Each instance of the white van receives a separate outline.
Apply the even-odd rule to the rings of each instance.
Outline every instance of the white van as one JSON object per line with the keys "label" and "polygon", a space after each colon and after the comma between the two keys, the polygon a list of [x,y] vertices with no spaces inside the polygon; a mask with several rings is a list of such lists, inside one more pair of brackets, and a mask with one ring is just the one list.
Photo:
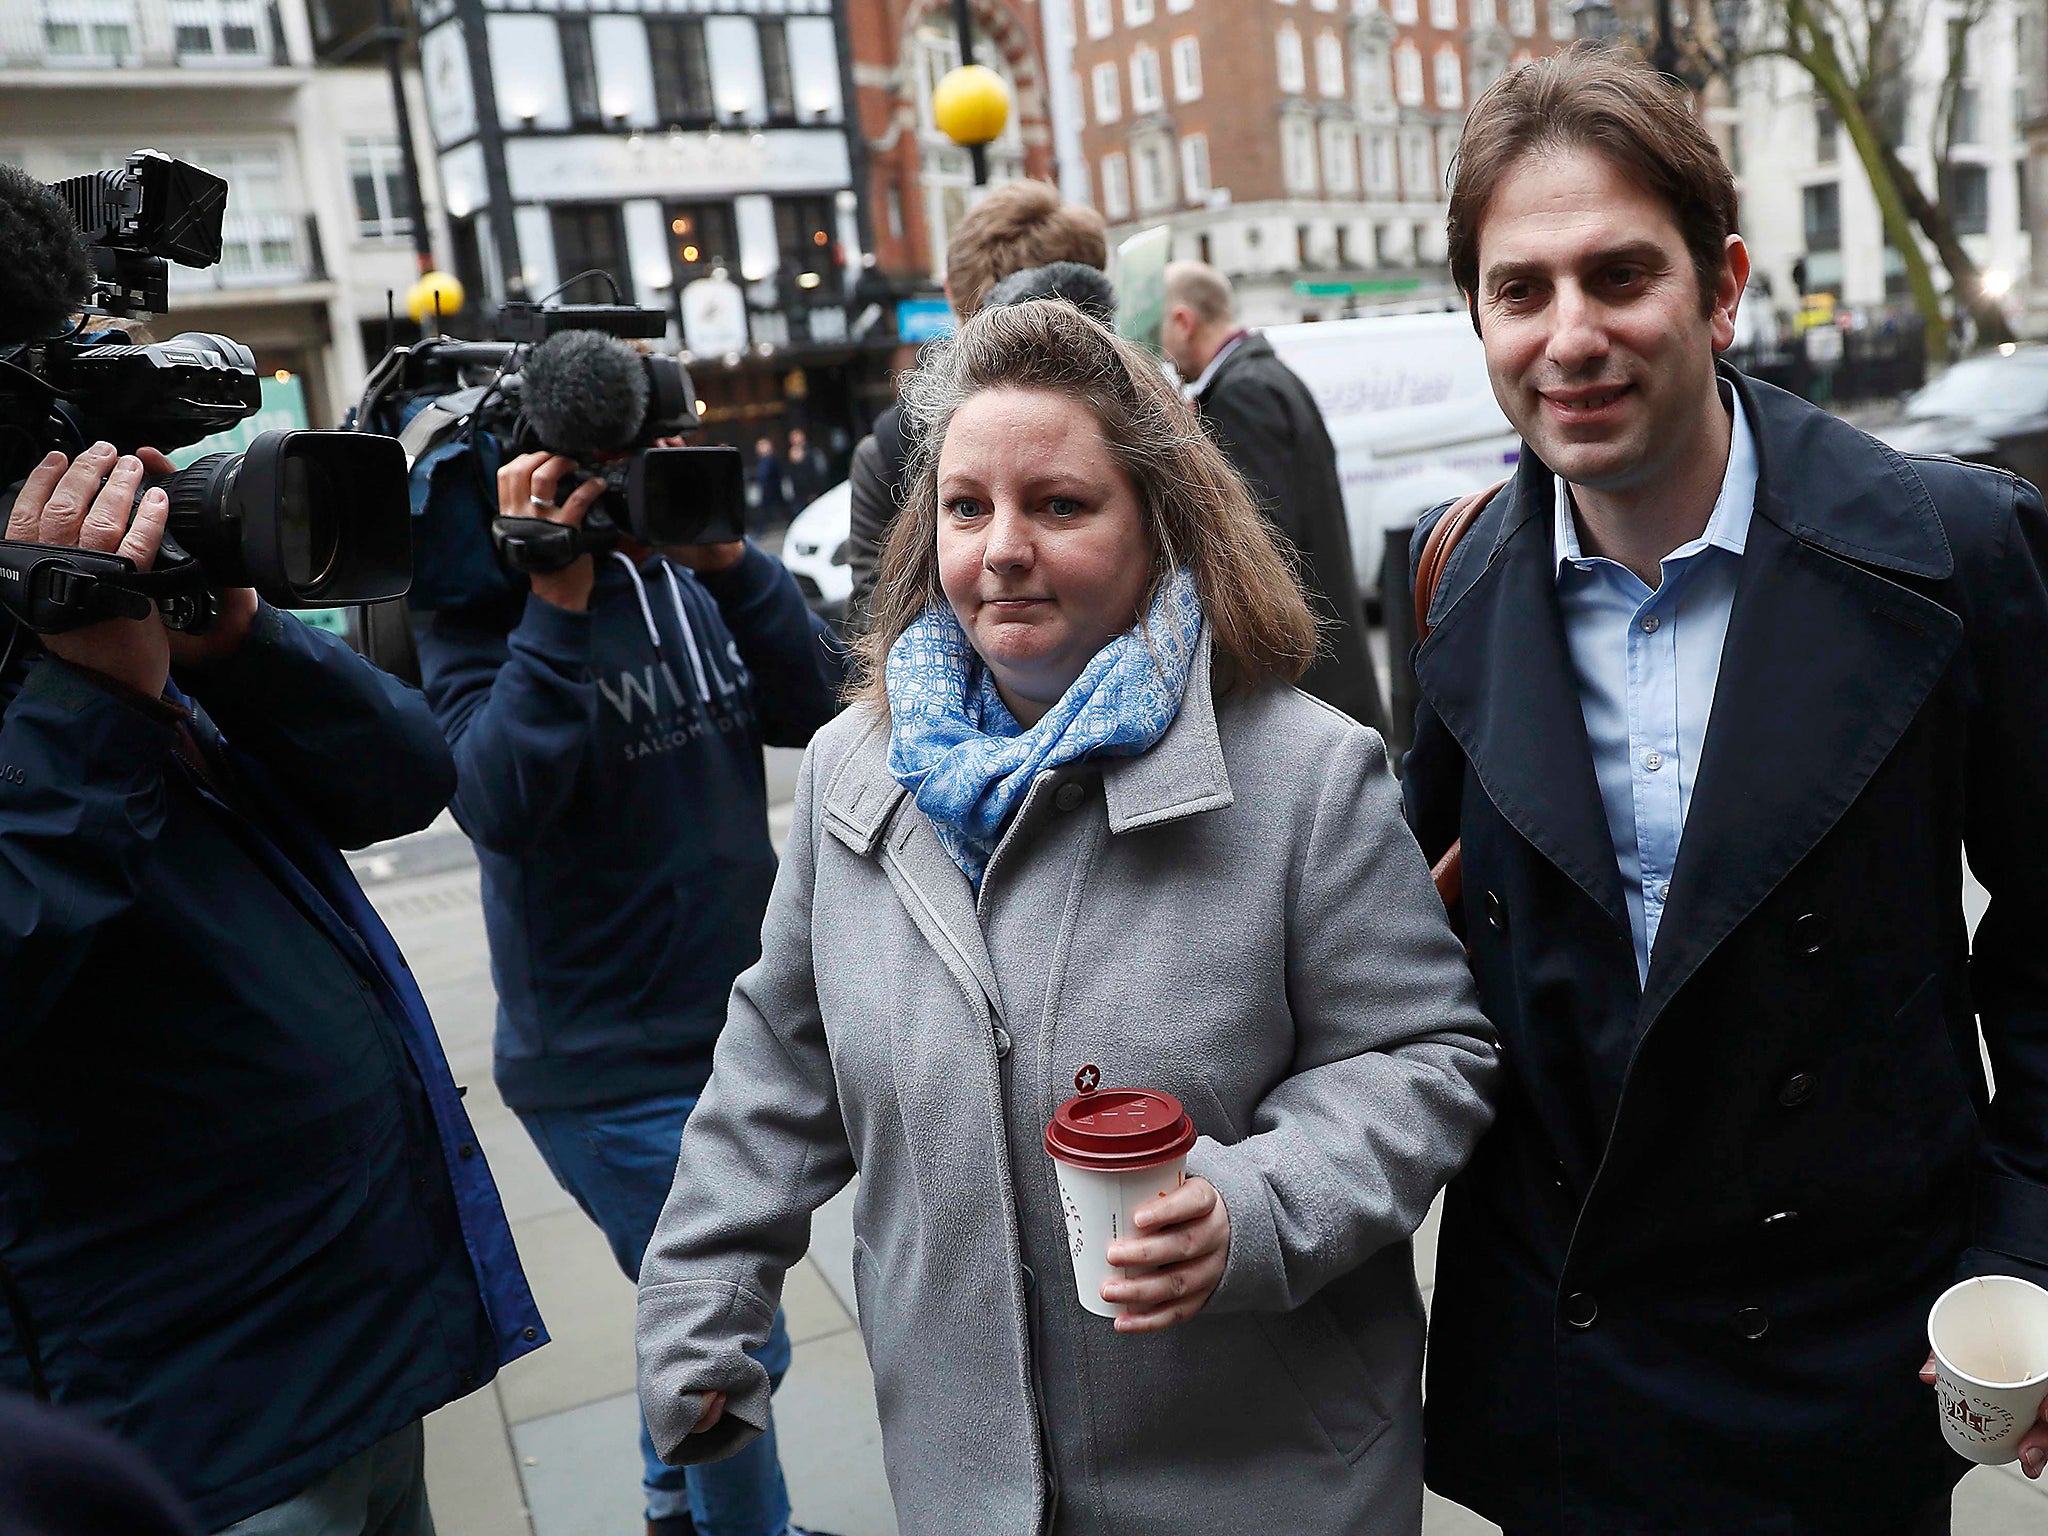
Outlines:
{"label": "white van", "polygon": [[1369,601],[1377,598],[1387,531],[1411,528],[1421,513],[1442,502],[1491,485],[1513,474],[1521,442],[1494,401],[1481,344],[1467,316],[1460,311],[1266,327],[1260,332],[1314,395],[1336,450],[1359,588]]}

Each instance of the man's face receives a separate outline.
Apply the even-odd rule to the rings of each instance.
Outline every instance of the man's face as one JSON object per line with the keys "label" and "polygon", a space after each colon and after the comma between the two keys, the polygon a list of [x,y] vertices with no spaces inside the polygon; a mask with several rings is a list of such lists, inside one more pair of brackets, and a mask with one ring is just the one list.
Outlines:
{"label": "man's face", "polygon": [[1675,219],[1663,201],[1594,149],[1568,147],[1529,152],[1504,176],[1482,219],[1479,240],[1479,286],[1474,303],[1494,391],[1505,414],[1546,464],[1574,484],[1597,490],[1625,490],[1644,485],[1692,451],[1718,404],[1712,360],[1732,343],[1735,313],[1749,266],[1741,241],[1733,235],[1712,303],[1703,307],[1692,259]]}
{"label": "man's face", "polygon": [[806,449],[807,441],[805,433],[801,429],[790,431],[788,440],[791,457],[801,457]]}

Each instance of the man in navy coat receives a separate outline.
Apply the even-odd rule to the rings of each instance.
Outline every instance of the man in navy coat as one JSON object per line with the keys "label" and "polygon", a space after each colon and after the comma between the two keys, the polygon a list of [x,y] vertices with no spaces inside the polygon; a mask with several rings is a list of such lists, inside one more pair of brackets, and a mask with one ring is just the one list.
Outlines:
{"label": "man in navy coat", "polygon": [[[1482,1001],[1503,1042],[1499,1119],[1448,1195],[1427,1380],[1429,1482],[1521,1536],[1946,1532],[1951,1489],[1968,1465],[1945,1447],[1923,1367],[1929,1306],[1960,1275],[1999,1270],[2048,1281],[2048,948],[2041,919],[2048,865],[2048,521],[2035,488],[2002,471],[1901,455],[1801,401],[1721,366],[1748,271],[1729,173],[1680,91],[1615,54],[1575,52],[1512,71],[1474,107],[1450,204],[1451,267],[1484,342],[1496,395],[1526,443],[1518,472],[1464,536],[1438,586],[1416,667],[1424,696],[1404,785],[1412,823],[1432,860],[1463,839],[1463,916]],[[1964,855],[1992,901],[1973,937],[1963,910]],[[2048,1459],[2048,1428],[2036,1426],[2021,1454],[2029,1477]]]}

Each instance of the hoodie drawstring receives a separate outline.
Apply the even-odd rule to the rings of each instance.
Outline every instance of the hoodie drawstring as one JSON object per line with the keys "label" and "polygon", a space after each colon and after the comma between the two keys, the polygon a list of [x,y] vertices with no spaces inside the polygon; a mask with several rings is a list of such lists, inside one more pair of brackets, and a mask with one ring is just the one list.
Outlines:
{"label": "hoodie drawstring", "polygon": [[[705,664],[699,649],[697,640],[683,601],[678,580],[672,567],[664,560],[661,566],[666,577],[673,608],[689,649],[696,682],[700,697],[708,705],[711,695],[705,677]],[[722,692],[732,692],[731,687],[717,671],[714,658],[711,668],[712,675],[717,678]]]}

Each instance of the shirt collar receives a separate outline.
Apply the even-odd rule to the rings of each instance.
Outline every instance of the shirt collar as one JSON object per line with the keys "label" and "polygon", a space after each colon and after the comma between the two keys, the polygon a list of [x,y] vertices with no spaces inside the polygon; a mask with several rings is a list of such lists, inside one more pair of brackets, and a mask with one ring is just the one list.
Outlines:
{"label": "shirt collar", "polygon": [[[1707,547],[1717,547],[1739,556],[1743,553],[1753,513],[1759,473],[1755,442],[1740,399],[1724,380],[1719,385],[1724,402],[1731,411],[1731,443],[1722,486],[1707,524],[1700,538],[1670,552],[1665,559],[1685,558]],[[1561,476],[1555,477],[1553,539],[1558,572],[1589,557],[1583,556],[1567,488]]]}
{"label": "shirt collar", "polygon": [[1249,336],[1249,330],[1241,329],[1224,341],[1202,372],[1195,380],[1182,386],[1184,397],[1191,402],[1198,400],[1208,388],[1222,365]]}

